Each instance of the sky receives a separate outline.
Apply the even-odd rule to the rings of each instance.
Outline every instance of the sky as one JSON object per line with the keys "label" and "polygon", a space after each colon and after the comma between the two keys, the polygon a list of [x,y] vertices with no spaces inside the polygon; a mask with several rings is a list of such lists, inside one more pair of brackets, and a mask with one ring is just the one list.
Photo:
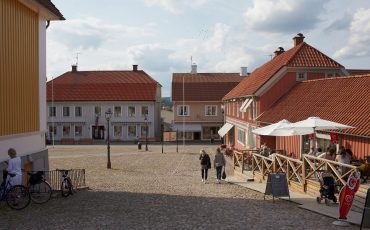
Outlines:
{"label": "sky", "polygon": [[271,54],[280,46],[287,50],[293,47],[293,37],[298,33],[303,33],[307,43],[315,47],[347,68],[358,69],[370,69],[370,1],[364,0],[207,0],[51,0],[65,17],[66,21],[52,21],[47,31],[47,79],[51,80],[70,70],[72,64],[76,64],[78,59],[78,70],[84,71],[103,70],[131,70],[134,63],[162,85],[162,96],[171,96],[171,85],[172,73],[185,73],[191,71],[191,60],[198,65],[198,72],[240,72],[240,66],[246,66],[250,72],[271,59]]}

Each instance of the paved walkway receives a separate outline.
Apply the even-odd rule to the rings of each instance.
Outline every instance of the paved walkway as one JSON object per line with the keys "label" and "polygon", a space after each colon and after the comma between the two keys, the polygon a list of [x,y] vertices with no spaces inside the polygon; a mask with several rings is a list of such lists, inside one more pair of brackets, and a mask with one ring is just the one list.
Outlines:
{"label": "paved walkway", "polygon": [[[305,194],[289,190],[290,195],[290,201],[299,204],[299,207],[305,209],[333,218],[338,218],[339,212],[339,205],[331,203],[329,206],[324,203],[318,204],[315,197]],[[245,172],[245,177],[241,177],[236,175],[228,178],[227,179],[228,182],[242,186],[264,194],[266,187],[266,183],[262,183],[254,181],[248,181],[245,179],[253,179],[253,176],[251,172]],[[361,225],[362,214],[357,212],[350,211],[347,217],[347,221],[353,224]],[[285,197],[281,197],[280,199],[289,200],[289,198]]]}
{"label": "paved walkway", "polygon": [[[18,211],[11,210],[2,203],[0,207],[0,229],[177,229],[340,229],[331,224],[334,219],[299,208],[297,204],[278,199],[273,203],[271,197],[264,201],[262,193],[240,186],[224,182],[220,184],[216,183],[214,169],[210,169],[208,184],[202,184],[200,176],[199,149],[203,148],[209,152],[213,152],[216,146],[180,146],[179,153],[176,153],[176,146],[165,146],[165,154],[161,154],[161,146],[149,146],[149,152],[138,151],[135,146],[127,146],[113,145],[111,149],[112,153],[112,169],[106,169],[107,158],[106,146],[57,146],[49,149],[49,159],[51,169],[60,168],[86,168],[86,183],[90,188],[67,198],[57,197],[42,205],[32,204],[24,210]],[[345,229],[357,229],[356,225]],[[232,172],[227,172],[230,177]]]}

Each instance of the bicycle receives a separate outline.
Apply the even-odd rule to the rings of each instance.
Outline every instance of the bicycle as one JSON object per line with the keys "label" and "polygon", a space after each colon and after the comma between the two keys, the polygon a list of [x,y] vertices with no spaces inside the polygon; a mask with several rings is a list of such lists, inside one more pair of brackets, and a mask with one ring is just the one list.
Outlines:
{"label": "bicycle", "polygon": [[29,205],[31,200],[30,195],[28,190],[25,186],[21,185],[11,185],[10,180],[6,180],[8,176],[9,175],[9,177],[13,177],[16,175],[12,175],[7,172],[8,171],[3,171],[3,181],[1,185],[0,186],[0,201],[4,201],[5,200],[8,206],[13,209],[18,210],[19,210],[23,209]]}
{"label": "bicycle", "polygon": [[61,193],[63,197],[68,197],[69,195],[73,195],[74,188],[73,187],[72,181],[68,174],[70,170],[62,170],[58,169],[56,170],[62,172],[61,183]]}
{"label": "bicycle", "polygon": [[29,177],[27,185],[31,198],[32,201],[38,204],[41,204],[45,203],[50,200],[52,193],[52,189],[49,183],[45,180],[43,171],[38,171],[34,173],[32,172],[28,172],[26,173],[30,176]]}

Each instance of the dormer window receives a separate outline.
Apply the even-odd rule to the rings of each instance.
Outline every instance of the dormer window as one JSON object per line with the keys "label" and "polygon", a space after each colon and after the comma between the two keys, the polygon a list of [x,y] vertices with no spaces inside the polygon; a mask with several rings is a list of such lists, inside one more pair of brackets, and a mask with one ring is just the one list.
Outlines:
{"label": "dormer window", "polygon": [[296,80],[299,81],[307,80],[307,73],[302,72],[298,72],[296,76]]}
{"label": "dormer window", "polygon": [[325,78],[330,78],[335,77],[335,73],[331,72],[325,74]]}

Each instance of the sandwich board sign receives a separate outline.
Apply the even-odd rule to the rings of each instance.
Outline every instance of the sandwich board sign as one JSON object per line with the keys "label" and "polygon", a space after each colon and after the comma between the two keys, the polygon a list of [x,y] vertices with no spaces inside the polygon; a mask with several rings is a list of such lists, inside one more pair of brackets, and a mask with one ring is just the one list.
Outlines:
{"label": "sandwich board sign", "polygon": [[275,197],[289,197],[289,201],[290,200],[290,196],[288,186],[287,180],[286,173],[269,173],[268,175],[268,179],[266,184],[266,188],[264,196],[264,200],[266,195],[272,195],[273,199],[273,202]]}
{"label": "sandwich board sign", "polygon": [[365,204],[363,213],[362,218],[361,225],[360,229],[365,228],[370,228],[370,187],[367,192]]}

